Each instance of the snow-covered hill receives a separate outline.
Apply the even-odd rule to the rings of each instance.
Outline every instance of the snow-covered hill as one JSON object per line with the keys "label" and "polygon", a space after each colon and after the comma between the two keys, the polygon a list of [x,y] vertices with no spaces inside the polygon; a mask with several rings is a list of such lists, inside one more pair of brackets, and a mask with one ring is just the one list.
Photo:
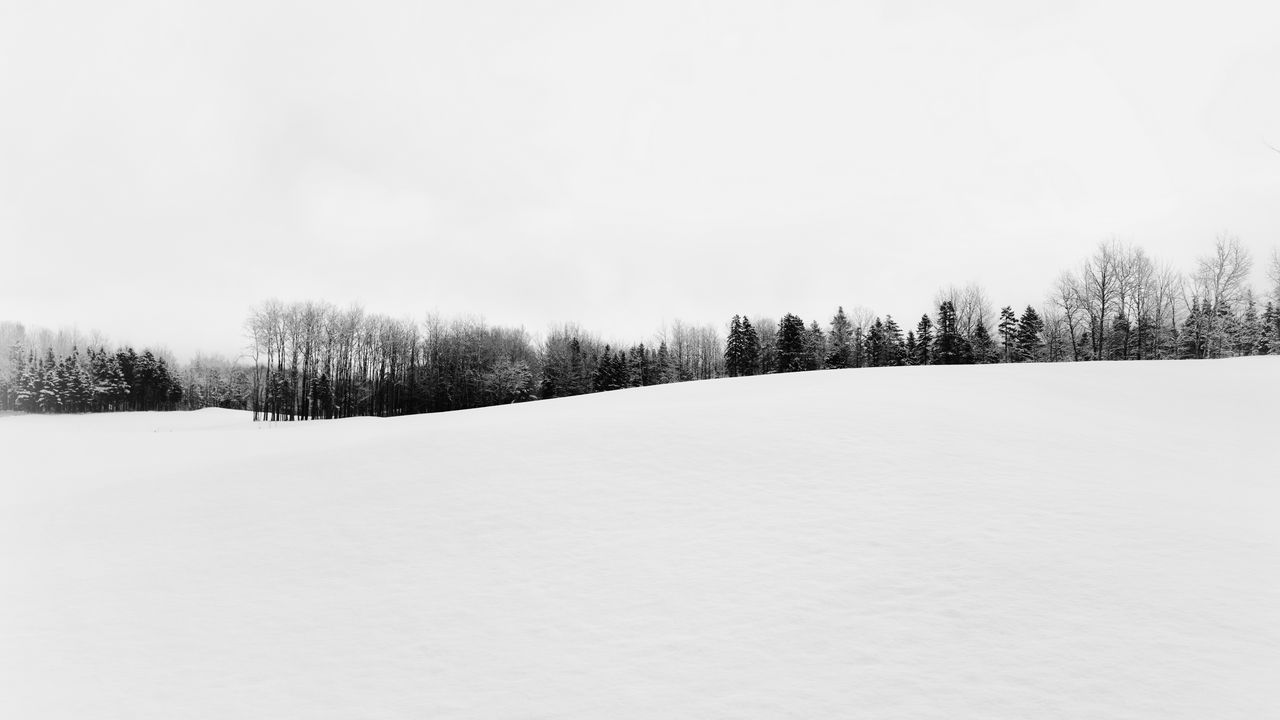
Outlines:
{"label": "snow-covered hill", "polygon": [[266,425],[234,412],[0,418],[0,718],[584,718],[1159,718],[1263,719],[1280,713],[1280,474],[1277,464],[1280,357],[1225,361],[854,370],[710,381],[441,415]]}

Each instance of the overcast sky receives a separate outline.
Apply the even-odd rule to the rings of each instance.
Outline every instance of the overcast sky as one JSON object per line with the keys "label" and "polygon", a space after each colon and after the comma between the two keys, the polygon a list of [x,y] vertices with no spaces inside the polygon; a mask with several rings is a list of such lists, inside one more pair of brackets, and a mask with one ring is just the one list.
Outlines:
{"label": "overcast sky", "polygon": [[990,2],[536,2],[48,2],[0,1],[0,319],[97,329],[118,340],[165,345],[185,357],[198,350],[237,354],[247,309],[264,298],[323,299],[399,316],[472,313],[539,331],[554,321],[576,320],[614,338],[643,339],[670,319],[722,323],[734,312],[827,319],[839,303],[917,319],[942,284],[981,281],[997,305],[1039,303],[1056,275],[1109,236],[1129,240],[1186,269],[1224,231],[1240,236],[1260,260],[1280,243],[1280,155],[1266,144],[1280,146],[1280,14],[1273,3]]}

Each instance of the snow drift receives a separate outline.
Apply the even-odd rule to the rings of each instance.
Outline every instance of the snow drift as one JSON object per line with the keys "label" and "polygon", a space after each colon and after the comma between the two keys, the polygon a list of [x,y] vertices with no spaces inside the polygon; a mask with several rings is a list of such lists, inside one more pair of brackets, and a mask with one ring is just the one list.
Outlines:
{"label": "snow drift", "polygon": [[1280,708],[1280,480],[1275,455],[1280,357],[1208,362],[1109,363],[833,371],[691,383],[441,415],[266,425],[231,412],[0,417],[0,716],[8,718],[1161,718],[1263,718]]}

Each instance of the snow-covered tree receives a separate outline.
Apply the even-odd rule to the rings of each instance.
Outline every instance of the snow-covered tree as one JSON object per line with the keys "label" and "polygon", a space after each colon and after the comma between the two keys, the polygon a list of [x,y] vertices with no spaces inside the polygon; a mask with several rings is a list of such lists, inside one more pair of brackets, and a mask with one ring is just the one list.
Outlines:
{"label": "snow-covered tree", "polygon": [[852,366],[854,360],[853,335],[853,328],[842,306],[839,306],[831,321],[828,344],[829,349],[825,364],[831,368],[847,368]]}
{"label": "snow-covered tree", "polygon": [[1016,348],[1018,360],[1024,362],[1033,362],[1041,359],[1041,350],[1044,344],[1042,336],[1045,326],[1039,314],[1032,306],[1028,305],[1019,319],[1015,331]]}

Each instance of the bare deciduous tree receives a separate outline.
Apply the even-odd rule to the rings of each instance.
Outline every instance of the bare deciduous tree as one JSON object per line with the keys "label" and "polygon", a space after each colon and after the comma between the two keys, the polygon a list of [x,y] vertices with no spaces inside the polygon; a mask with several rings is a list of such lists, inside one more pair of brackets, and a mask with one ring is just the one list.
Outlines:
{"label": "bare deciduous tree", "polygon": [[1193,279],[1196,295],[1207,309],[1208,323],[1208,357],[1221,356],[1229,342],[1229,326],[1233,319],[1232,313],[1243,297],[1248,277],[1252,267],[1252,260],[1248,251],[1235,236],[1221,235],[1216,239],[1213,253],[1199,257]]}

